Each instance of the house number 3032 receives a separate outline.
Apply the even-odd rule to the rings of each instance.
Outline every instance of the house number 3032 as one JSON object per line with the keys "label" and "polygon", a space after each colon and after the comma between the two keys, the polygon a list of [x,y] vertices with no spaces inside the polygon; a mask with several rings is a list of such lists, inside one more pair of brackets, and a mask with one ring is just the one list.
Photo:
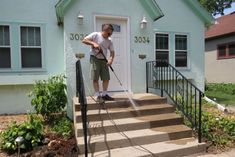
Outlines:
{"label": "house number 3032", "polygon": [[82,40],[86,37],[84,36],[87,36],[87,33],[86,35],[82,33],[81,34],[77,33],[70,33],[70,40]]}
{"label": "house number 3032", "polygon": [[137,43],[149,43],[150,42],[149,37],[137,36],[134,37],[134,42]]}

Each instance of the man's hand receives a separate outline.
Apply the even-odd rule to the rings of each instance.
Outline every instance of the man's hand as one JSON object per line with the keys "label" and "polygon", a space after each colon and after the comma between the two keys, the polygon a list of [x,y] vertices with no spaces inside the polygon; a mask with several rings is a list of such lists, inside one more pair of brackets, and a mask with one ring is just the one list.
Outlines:
{"label": "man's hand", "polygon": [[112,65],[113,61],[112,57],[111,59],[108,60],[107,65],[110,66]]}
{"label": "man's hand", "polygon": [[93,49],[94,48],[100,50],[100,45],[94,42],[92,44]]}

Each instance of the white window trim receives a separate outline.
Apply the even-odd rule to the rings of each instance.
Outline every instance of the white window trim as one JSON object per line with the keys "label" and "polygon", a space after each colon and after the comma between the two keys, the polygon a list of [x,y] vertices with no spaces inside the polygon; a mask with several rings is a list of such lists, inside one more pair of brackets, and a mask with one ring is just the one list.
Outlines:
{"label": "white window trim", "polygon": [[0,26],[8,26],[9,28],[9,39],[10,37],[9,42],[9,46],[2,46],[0,45],[1,48],[10,48],[10,68],[0,68],[0,72],[4,71],[8,71],[12,69],[12,59],[13,61],[12,56],[12,40],[11,25],[8,23],[0,23]]}
{"label": "white window trim", "polygon": [[[154,49],[155,55],[154,60],[156,60],[156,51],[168,51],[168,63],[171,64],[170,49],[171,44],[170,41],[170,33],[166,32],[155,32],[154,35]],[[168,49],[157,49],[156,46],[156,35],[159,34],[163,34],[168,35]]]}
{"label": "white window trim", "polygon": [[[189,56],[190,58],[189,51],[189,34],[187,33],[173,33],[174,46],[173,49],[174,53],[173,51],[174,55],[173,59],[174,57],[173,63],[174,61],[174,67],[179,70],[189,70],[190,68],[189,69],[190,65],[190,60]],[[187,66],[185,67],[176,67],[176,63],[175,62],[176,58],[175,57],[176,53],[174,52],[181,51],[186,51],[184,50],[176,50],[175,39],[176,35],[186,35],[187,39],[187,51],[186,49],[187,55]]]}
{"label": "white window trim", "polygon": [[[43,43],[44,37],[42,32],[44,32],[42,24],[19,24],[18,27],[18,38],[19,44],[18,42],[19,47],[18,49],[19,53],[18,51],[19,59],[18,57],[19,67],[20,68],[19,72],[43,72],[47,71],[45,69],[45,56],[44,52],[45,52]],[[38,68],[39,67],[33,68],[26,68],[22,67],[21,56],[22,58],[21,52],[21,48],[41,48],[41,53],[42,67]],[[39,27],[40,29],[40,38],[41,38],[40,42],[41,46],[21,46],[21,27]]]}

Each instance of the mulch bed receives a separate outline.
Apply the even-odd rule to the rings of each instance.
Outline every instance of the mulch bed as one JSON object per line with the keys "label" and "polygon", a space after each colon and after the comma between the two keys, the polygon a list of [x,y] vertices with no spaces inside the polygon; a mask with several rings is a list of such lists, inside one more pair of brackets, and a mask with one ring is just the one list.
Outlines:
{"label": "mulch bed", "polygon": [[[22,151],[21,156],[22,157],[78,157],[78,150],[75,137],[69,139],[65,139],[59,135],[51,134],[52,133],[45,135],[50,141],[48,144],[34,148],[32,151],[24,153]],[[17,115],[0,115],[0,132],[7,128],[7,127],[11,122],[15,121],[18,123],[22,122],[27,119],[27,115],[25,114],[21,114]],[[0,150],[0,157],[17,157],[17,153],[9,153],[9,154]]]}

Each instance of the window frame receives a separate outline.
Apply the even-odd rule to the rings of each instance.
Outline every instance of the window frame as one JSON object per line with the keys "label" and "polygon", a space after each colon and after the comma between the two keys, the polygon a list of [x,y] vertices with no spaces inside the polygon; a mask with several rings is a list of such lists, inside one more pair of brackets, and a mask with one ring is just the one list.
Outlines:
{"label": "window frame", "polygon": [[[22,71],[40,71],[44,69],[44,56],[43,49],[42,34],[42,27],[39,25],[29,25],[21,24],[18,29],[19,31],[18,30],[19,36],[19,66]],[[22,64],[22,48],[41,48],[41,67],[23,67]],[[40,46],[22,46],[21,43],[21,27],[36,27],[40,28]]]}
{"label": "window frame", "polygon": [[[174,33],[173,39],[174,41],[174,66],[178,69],[188,69],[189,65],[189,35],[186,33]],[[187,66],[181,66],[183,67],[176,66],[176,52],[180,52],[178,51],[185,51],[186,53],[187,62]],[[176,36],[179,35],[186,36],[187,41],[186,46],[187,44],[187,49],[185,50],[176,50]]]}
{"label": "window frame", "polygon": [[12,42],[11,29],[11,25],[7,23],[0,23],[0,26],[8,26],[9,28],[9,46],[1,46],[0,44],[0,48],[10,48],[10,67],[6,68],[1,68],[0,66],[0,71],[8,71],[12,69]]}
{"label": "window frame", "polygon": [[[170,39],[171,38],[170,33],[166,32],[155,32],[154,35],[154,42],[155,52],[154,50],[155,54],[155,59],[157,62],[157,57],[156,59],[157,55],[157,51],[161,51],[168,52],[168,63],[170,63],[170,51],[171,47],[169,46],[171,46]],[[168,49],[157,49],[156,36],[157,34],[166,35],[168,35]]]}
{"label": "window frame", "polygon": [[[220,44],[217,45],[217,51],[216,49],[217,55],[217,60],[230,59],[231,59],[235,58],[235,55],[229,55],[229,47],[230,45],[234,45],[235,47],[235,41],[231,42]],[[219,54],[219,47],[223,47],[221,46],[225,46],[225,56],[220,57]]]}

